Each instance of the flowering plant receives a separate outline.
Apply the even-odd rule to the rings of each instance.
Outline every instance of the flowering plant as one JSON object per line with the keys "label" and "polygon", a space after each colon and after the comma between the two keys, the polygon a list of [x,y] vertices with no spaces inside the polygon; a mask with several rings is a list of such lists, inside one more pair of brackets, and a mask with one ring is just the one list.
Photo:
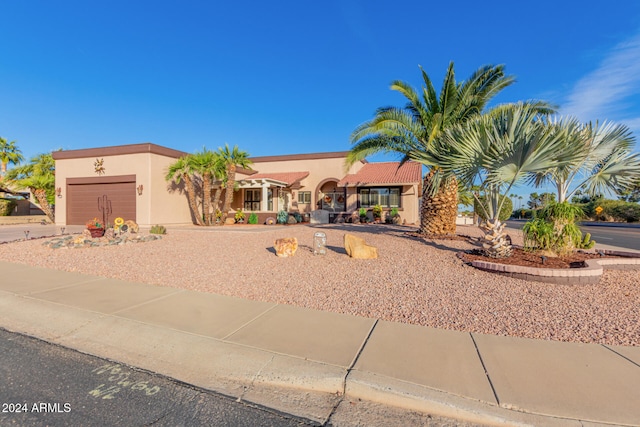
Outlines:
{"label": "flowering plant", "polygon": [[89,228],[104,228],[102,222],[95,217],[94,218],[86,223],[86,227]]}

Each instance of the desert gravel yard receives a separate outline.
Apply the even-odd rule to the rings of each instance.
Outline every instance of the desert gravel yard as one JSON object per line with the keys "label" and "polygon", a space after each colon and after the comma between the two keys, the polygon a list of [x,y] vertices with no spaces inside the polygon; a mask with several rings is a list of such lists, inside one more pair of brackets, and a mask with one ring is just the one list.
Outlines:
{"label": "desert gravel yard", "polygon": [[[466,265],[455,256],[457,251],[474,247],[468,242],[452,240],[425,240],[411,236],[408,227],[381,225],[345,225],[325,226],[234,226],[210,228],[169,228],[168,234],[158,241],[126,245],[75,249],[49,249],[41,239],[0,245],[0,260],[165,286],[187,289],[394,321],[454,330],[552,340],[640,346],[640,271],[607,270],[597,285],[561,285],[527,281],[495,275]],[[346,232],[357,235],[378,248],[379,258],[372,260],[350,259],[343,250],[343,237]],[[272,248],[275,238],[297,237],[300,247],[293,258],[278,258]],[[320,230],[327,234],[328,255],[315,257],[311,251],[313,233]],[[458,234],[479,235],[477,227],[459,226]]]}

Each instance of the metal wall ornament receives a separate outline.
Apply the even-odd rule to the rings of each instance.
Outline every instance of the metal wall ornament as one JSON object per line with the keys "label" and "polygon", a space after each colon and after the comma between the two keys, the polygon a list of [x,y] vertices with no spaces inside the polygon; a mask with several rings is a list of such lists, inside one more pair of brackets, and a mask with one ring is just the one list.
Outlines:
{"label": "metal wall ornament", "polygon": [[104,165],[104,159],[102,158],[100,159],[96,158],[96,160],[94,163],[95,173],[99,174],[97,175],[101,175],[105,174],[106,171]]}

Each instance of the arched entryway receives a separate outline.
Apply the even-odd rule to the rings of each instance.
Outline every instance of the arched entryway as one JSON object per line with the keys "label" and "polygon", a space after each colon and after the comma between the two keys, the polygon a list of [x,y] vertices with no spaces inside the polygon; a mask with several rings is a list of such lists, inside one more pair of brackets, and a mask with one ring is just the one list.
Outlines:
{"label": "arched entryway", "polygon": [[340,179],[333,178],[329,178],[320,182],[316,191],[316,198],[317,196],[316,206],[320,209],[326,210],[330,212],[344,212],[345,208],[346,197],[345,188],[339,187],[337,185]]}

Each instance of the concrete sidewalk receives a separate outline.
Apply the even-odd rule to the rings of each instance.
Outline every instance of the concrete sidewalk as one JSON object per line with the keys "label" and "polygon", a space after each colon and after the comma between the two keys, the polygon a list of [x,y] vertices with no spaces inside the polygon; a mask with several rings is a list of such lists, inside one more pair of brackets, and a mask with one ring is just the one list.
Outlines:
{"label": "concrete sidewalk", "polygon": [[197,386],[313,420],[323,425],[342,399],[363,399],[480,423],[498,425],[640,425],[640,348],[532,340],[435,329],[171,288],[162,287],[0,262],[0,327],[33,336],[77,350],[153,371]]}

